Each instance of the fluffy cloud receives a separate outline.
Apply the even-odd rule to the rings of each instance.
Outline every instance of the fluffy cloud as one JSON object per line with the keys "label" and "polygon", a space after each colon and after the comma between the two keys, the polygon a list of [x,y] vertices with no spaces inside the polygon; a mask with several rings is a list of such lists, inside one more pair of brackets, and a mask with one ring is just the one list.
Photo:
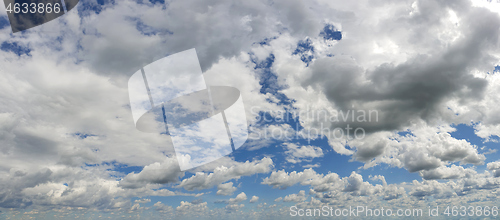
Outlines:
{"label": "fluffy cloud", "polygon": [[258,196],[252,196],[252,197],[249,201],[250,203],[254,203],[258,202],[259,198]]}
{"label": "fluffy cloud", "polygon": [[230,212],[239,210],[239,209],[244,207],[244,204],[229,204],[231,205],[227,205],[225,208]]}
{"label": "fluffy cloud", "polygon": [[406,134],[397,134],[386,132],[369,135],[366,139],[351,141],[351,144],[359,148],[354,157],[361,159],[359,152],[365,155],[373,155],[366,158],[365,169],[381,163],[386,163],[394,166],[406,168],[410,172],[424,171],[419,174],[429,173],[428,171],[438,169],[445,169],[445,166],[453,162],[458,162],[465,164],[482,165],[486,158],[484,154],[479,153],[478,147],[463,139],[459,140],[449,135],[456,129],[448,125],[444,125],[432,127],[419,123],[411,127],[411,132]]}
{"label": "fluffy cloud", "polygon": [[285,144],[284,145],[286,150],[285,153],[287,156],[286,160],[291,163],[299,163],[303,160],[312,159],[317,157],[321,157],[323,156],[323,152],[321,148],[313,146],[299,146],[295,144],[291,143],[287,143]]}
{"label": "fluffy cloud", "polygon": [[330,173],[326,175],[318,174],[311,168],[310,168],[300,172],[293,171],[289,173],[282,170],[277,171],[273,171],[270,176],[263,179],[262,184],[270,185],[276,188],[285,189],[298,183],[305,185],[313,185],[318,187],[325,191],[329,189],[329,187],[335,186],[338,183],[340,183],[340,177],[335,173]]}
{"label": "fluffy cloud", "polygon": [[184,176],[184,173],[180,171],[177,160],[171,158],[167,158],[164,162],[160,163],[155,163],[144,167],[144,169],[139,173],[130,173],[120,182],[119,186],[126,188],[138,188],[143,186],[146,184],[160,184],[173,183],[179,181],[179,177]]}
{"label": "fluffy cloud", "polygon": [[207,174],[202,172],[198,172],[193,176],[189,178],[182,180],[178,187],[182,187],[188,190],[203,189],[207,189],[212,187],[218,184],[234,179],[238,179],[242,176],[246,176],[251,175],[258,173],[268,173],[273,165],[273,161],[269,158],[265,157],[265,158],[251,162],[239,163],[238,164],[228,168],[223,166],[216,168],[213,173]]}
{"label": "fluffy cloud", "polygon": [[139,199],[141,200],[136,200],[133,202],[138,203],[148,203],[152,201],[149,199]]}
{"label": "fluffy cloud", "polygon": [[155,209],[157,211],[165,213],[171,213],[173,210],[174,209],[170,206],[166,205],[159,201],[158,202],[153,205],[153,206]]}
{"label": "fluffy cloud", "polygon": [[[497,48],[499,19],[498,15],[483,8],[471,7],[471,3],[464,0],[456,4],[432,3],[428,1],[404,2],[392,5],[388,17],[381,17],[375,8],[386,9],[388,5],[381,3],[368,8],[350,5],[343,6],[342,9],[364,17],[372,17],[371,21],[361,26],[351,24],[351,16],[331,18],[342,24],[343,39],[333,44],[319,35],[310,36],[313,60],[307,65],[300,62],[299,57],[293,55],[297,42],[290,36],[281,36],[269,44],[275,57],[272,69],[276,72],[278,79],[286,88],[280,91],[294,101],[293,106],[301,111],[318,112],[328,110],[326,115],[301,119],[301,124],[306,129],[313,128],[321,130],[329,127],[331,132],[325,132],[333,149],[340,154],[354,154],[354,159],[369,163],[373,158],[386,157],[377,161],[405,167],[411,172],[434,169],[445,165],[448,160],[480,165],[484,159],[467,141],[454,139],[441,132],[434,130],[439,136],[430,133],[401,144],[394,142],[392,131],[417,130],[423,126],[431,129],[443,124],[476,122],[495,115],[490,109],[494,109],[497,76],[485,74],[497,64],[495,48]],[[354,137],[332,138],[334,128],[343,129],[345,135],[347,124],[352,128],[363,128],[367,137],[360,140],[349,141],[350,150],[346,147],[348,139]],[[402,151],[396,160],[390,159],[395,147],[400,148],[419,144],[420,140],[424,140],[433,146],[430,152],[423,145]],[[328,119],[334,115],[333,110],[351,111],[357,115],[333,122]],[[359,111],[367,112],[371,110],[377,111],[376,120],[366,121],[359,120]],[[482,137],[488,138],[487,128],[483,124]],[[478,14],[486,14],[478,19]],[[336,56],[325,56],[332,53]]]}
{"label": "fluffy cloud", "polygon": [[471,178],[470,177],[476,174],[476,171],[471,169],[466,169],[460,166],[453,165],[450,167],[439,167],[435,169],[431,170],[428,170],[420,171],[420,175],[425,179],[427,180],[438,179],[455,179],[467,177]]}
{"label": "fluffy cloud", "polygon": [[207,203],[208,202],[198,203],[200,204],[195,204],[185,201],[181,201],[179,206],[177,208],[176,206],[176,211],[181,213],[196,212],[203,212],[207,210],[208,210]]}
{"label": "fluffy cloud", "polygon": [[493,171],[493,175],[496,177],[500,177],[500,162],[498,161],[494,162],[492,162],[487,164],[487,169]]}
{"label": "fluffy cloud", "polygon": [[305,192],[304,190],[300,190],[298,194],[292,194],[288,195],[283,198],[283,202],[296,202],[296,203],[305,201],[306,199]]}
{"label": "fluffy cloud", "polygon": [[237,203],[247,200],[247,197],[245,193],[243,192],[239,194],[234,198],[230,198],[228,202],[231,204],[233,203]]}
{"label": "fluffy cloud", "polygon": [[217,190],[218,189],[216,194],[219,195],[230,195],[234,193],[237,189],[237,188],[233,186],[233,182],[229,182],[229,183],[220,184],[217,186]]}
{"label": "fluffy cloud", "polygon": [[234,198],[230,198],[229,200],[219,200],[214,203],[220,203],[235,204],[239,203],[243,201],[247,200],[247,197],[245,193],[243,192],[239,194]]}

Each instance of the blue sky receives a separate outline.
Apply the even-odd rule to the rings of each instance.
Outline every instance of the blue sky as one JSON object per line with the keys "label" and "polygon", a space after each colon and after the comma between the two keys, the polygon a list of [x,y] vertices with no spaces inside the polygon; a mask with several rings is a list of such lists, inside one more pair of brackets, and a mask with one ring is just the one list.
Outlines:
{"label": "blue sky", "polygon": [[[500,4],[494,1],[461,0],[454,3],[419,0],[344,3],[339,1],[260,1],[227,3],[223,1],[115,1],[81,0],[76,9],[48,23],[13,34],[4,8],[0,8],[0,129],[0,217],[7,219],[66,219],[70,218],[157,219],[289,219],[291,206],[306,209],[324,207],[345,208],[351,206],[383,207],[397,210],[449,205],[482,207],[496,205],[500,190],[500,157],[497,151],[500,132],[498,104],[499,79]],[[170,136],[165,133],[144,133],[135,127],[128,81],[134,73],[155,61],[192,48],[196,51],[206,84],[210,86],[229,86],[240,90],[248,125],[249,138],[242,147],[227,156],[193,169],[181,170]],[[362,138],[334,135],[348,130],[347,126],[364,131]],[[361,120],[357,117],[369,111],[376,111],[376,120]],[[321,135],[308,137],[309,132],[326,128]],[[314,117],[301,113],[316,113]]]}

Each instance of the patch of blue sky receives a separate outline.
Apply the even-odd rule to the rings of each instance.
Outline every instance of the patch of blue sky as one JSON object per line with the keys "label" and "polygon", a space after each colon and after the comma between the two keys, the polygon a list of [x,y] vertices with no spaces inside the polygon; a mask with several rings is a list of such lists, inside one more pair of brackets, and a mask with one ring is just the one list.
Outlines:
{"label": "patch of blue sky", "polygon": [[167,29],[158,29],[148,25],[144,23],[144,22],[137,18],[132,18],[131,20],[136,23],[136,29],[141,32],[142,35],[150,36],[157,35],[172,35],[173,33],[173,32]]}
{"label": "patch of blue sky", "polygon": [[78,13],[80,17],[83,17],[88,16],[92,14],[91,12],[95,13],[96,14],[100,14],[104,8],[104,5],[110,5],[115,4],[115,0],[102,0],[90,1],[80,0],[77,6]]}
{"label": "patch of blue sky", "polygon": [[24,55],[32,56],[30,54],[31,50],[30,48],[22,45],[16,42],[12,42],[4,41],[0,46],[0,50],[7,52],[12,52],[19,56]]}
{"label": "patch of blue sky", "polygon": [[135,173],[140,173],[143,169],[143,167],[141,166],[130,166],[126,164],[116,163],[118,162],[113,162],[113,169],[111,170],[116,171],[124,174]]}
{"label": "patch of blue sky", "polygon": [[[270,54],[268,57],[263,60],[259,60],[251,53],[249,53],[251,60],[255,65],[254,69],[257,70],[260,75],[260,82],[261,87],[260,91],[263,95],[269,93],[273,95],[279,100],[278,104],[283,105],[288,105],[293,102],[287,96],[280,92],[281,90],[287,88],[278,83],[278,78],[276,74],[272,70],[272,66],[275,60],[274,54]],[[271,102],[274,100],[269,100],[267,101]]]}
{"label": "patch of blue sky", "polygon": [[327,24],[324,28],[320,33],[321,38],[322,37],[326,40],[337,40],[337,41],[342,39],[342,35],[341,31],[338,31],[335,26],[331,24]]}
{"label": "patch of blue sky", "polygon": [[298,42],[296,50],[291,54],[294,55],[300,55],[301,59],[308,67],[314,58],[314,46],[312,45],[312,41],[309,39],[305,39],[307,40],[302,40]]}
{"label": "patch of blue sky", "polygon": [[[283,169],[287,172],[291,172],[295,171],[300,172],[307,168],[307,165],[314,165],[318,164],[320,166],[312,168],[318,173],[325,174],[331,172],[335,172],[341,177],[349,176],[354,171],[360,173],[366,181],[369,175],[381,175],[385,176],[388,183],[410,182],[414,180],[421,180],[421,177],[416,173],[408,173],[407,169],[381,165],[367,169],[359,169],[364,163],[352,160],[351,155],[342,155],[337,153],[329,146],[327,137],[318,137],[315,139],[309,139],[299,135],[291,140],[284,141],[280,140],[271,140],[269,146],[258,149],[253,151],[249,151],[243,148],[243,150],[234,152],[233,155],[237,161],[251,160],[253,158],[260,158],[264,155],[272,155],[273,162],[275,163],[275,169],[279,170]],[[293,164],[286,161],[287,156],[283,144],[288,142],[296,144],[300,146],[313,146],[320,147],[324,153],[323,157],[314,158],[310,159],[306,158],[300,158],[302,162]],[[275,118],[268,114],[260,112],[261,119],[265,117],[267,122],[262,120],[256,125],[261,126],[272,124],[279,124]],[[290,116],[294,120],[285,120],[285,123],[290,125],[295,131],[302,129],[298,120]],[[405,135],[411,135],[411,132],[407,131],[399,133]]]}
{"label": "patch of blue sky", "polygon": [[498,65],[496,66],[495,67],[493,72],[495,72],[493,73],[500,72],[500,66]]}
{"label": "patch of blue sky", "polygon": [[165,4],[165,0],[149,0],[149,2],[151,2],[153,4]]}
{"label": "patch of blue sky", "polygon": [[271,41],[277,39],[277,37],[273,37],[269,38],[266,38],[263,40],[262,41],[253,43],[254,44],[258,44],[262,46],[266,46],[265,45],[269,46]]}
{"label": "patch of blue sky", "polygon": [[451,125],[457,130],[455,131],[450,133],[451,136],[457,139],[464,139],[468,141],[469,143],[474,144],[480,146],[482,145],[484,140],[476,135],[475,136],[473,125],[459,124],[457,125]]}
{"label": "patch of blue sky", "polygon": [[[363,163],[351,160],[351,156],[347,155],[341,155],[337,153],[329,146],[327,136],[318,136],[314,138],[310,138],[306,135],[294,135],[288,138],[279,138],[278,133],[276,136],[264,137],[269,139],[268,146],[251,151],[245,148],[245,144],[242,149],[236,151],[232,154],[236,161],[241,161],[252,160],[256,158],[261,158],[267,155],[271,155],[276,169],[280,170],[283,169],[287,172],[297,171],[298,172],[302,171],[309,166],[317,164],[321,166],[312,168],[317,172],[323,174],[334,172],[340,175],[341,177],[350,175],[352,171],[356,171]],[[322,149],[324,156],[315,158],[298,158],[302,161],[298,163],[291,163],[286,160],[288,156],[286,152],[285,143],[292,143],[301,146],[314,146]],[[297,119],[290,116],[283,124],[288,124],[295,132],[303,128]],[[273,124],[280,124],[276,122],[277,120],[267,113],[261,113],[261,117],[265,117],[269,122],[262,122],[256,126],[263,126]],[[250,133],[250,137],[252,137],[253,133]],[[251,142],[246,143],[251,144]]]}
{"label": "patch of blue sky", "polygon": [[165,4],[165,0],[138,0],[134,1],[140,4],[149,4],[147,3],[156,4]]}
{"label": "patch of blue sky", "polygon": [[83,168],[88,167],[97,167],[101,166],[107,168],[108,171],[111,171],[119,173],[121,175],[116,175],[112,174],[112,177],[120,178],[130,173],[138,173],[142,171],[144,167],[140,166],[132,166],[125,164],[120,163],[116,161],[112,161],[110,162],[103,162],[99,164],[91,164],[85,163],[85,167],[84,165]]}
{"label": "patch of blue sky", "polygon": [[[99,14],[109,5],[112,5],[116,3],[116,0],[97,0],[93,1],[81,0],[77,6],[78,13],[80,17],[88,16],[92,14],[92,13]],[[156,5],[156,4],[160,5],[164,5],[165,10],[168,5],[169,4],[164,1],[166,0],[138,0],[135,2],[146,4],[150,3]]]}
{"label": "patch of blue sky", "polygon": [[0,16],[0,29],[2,29],[6,27],[10,27],[10,24],[7,16]]}
{"label": "patch of blue sky", "polygon": [[94,137],[98,135],[83,133],[74,133],[73,135],[81,139],[85,139],[89,137]]}
{"label": "patch of blue sky", "polygon": [[398,135],[403,136],[414,136],[413,133],[409,130],[405,130],[407,131],[401,131],[397,133]]}
{"label": "patch of blue sky", "polygon": [[[456,131],[451,133],[451,136],[457,139],[462,139],[466,140],[470,143],[477,146],[479,153],[486,153],[486,157],[485,164],[499,160],[500,160],[500,155],[496,152],[490,152],[490,150],[497,150],[500,145],[498,142],[493,141],[485,142],[485,139],[480,137],[475,134],[474,124],[466,125],[468,124],[460,124],[452,126],[456,128]],[[486,170],[486,165],[481,165],[476,167],[478,171],[482,171]],[[498,140],[498,137],[494,137],[490,139]]]}

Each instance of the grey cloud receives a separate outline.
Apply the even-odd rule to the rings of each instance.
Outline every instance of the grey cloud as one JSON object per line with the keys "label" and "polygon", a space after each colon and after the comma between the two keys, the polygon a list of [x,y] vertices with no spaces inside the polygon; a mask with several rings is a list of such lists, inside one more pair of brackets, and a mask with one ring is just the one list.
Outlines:
{"label": "grey cloud", "polygon": [[[277,19],[272,5],[265,1],[240,2],[233,4],[227,4],[223,1],[211,1],[201,2],[188,0],[190,1],[173,1],[168,3],[165,8],[143,4],[136,4],[132,7],[118,3],[113,7],[109,7],[99,14],[82,19],[82,27],[90,33],[80,37],[83,49],[78,56],[88,61],[89,67],[103,74],[110,75],[131,74],[143,66],[167,55],[193,48],[197,49],[202,69],[207,70],[222,57],[229,58],[240,54],[242,50],[249,49],[252,44],[265,38],[277,29],[268,23]],[[142,34],[136,27],[137,20],[128,19],[131,15],[158,32],[149,36]],[[112,27],[106,24],[113,22]],[[126,40],[121,36],[127,35]],[[300,6],[296,8],[304,10]]]}
{"label": "grey cloud", "polygon": [[[452,99],[458,99],[460,103],[467,103],[476,102],[484,98],[484,93],[488,84],[487,80],[473,75],[472,71],[476,69],[484,70],[484,66],[492,66],[496,62],[493,58],[493,51],[498,45],[498,41],[500,22],[498,15],[481,8],[468,8],[468,4],[463,1],[459,3],[439,2],[440,7],[433,8],[431,1],[418,1],[418,5],[421,10],[415,15],[401,18],[398,22],[387,20],[397,29],[405,27],[405,34],[395,35],[395,43],[401,42],[402,50],[405,46],[420,45],[424,46],[422,42],[411,42],[406,33],[414,34],[425,33],[425,29],[439,28],[441,19],[447,14],[448,7],[456,10],[461,22],[459,29],[462,36],[452,43],[433,41],[429,38],[436,33],[418,37],[418,40],[438,45],[424,45],[433,49],[440,45],[440,50],[412,54],[403,63],[395,63],[388,61],[368,69],[348,55],[337,55],[333,57],[319,58],[310,65],[310,77],[300,84],[305,88],[312,87],[318,92],[325,94],[332,105],[345,111],[351,109],[358,110],[377,109],[381,115],[377,122],[360,122],[350,120],[331,124],[332,128],[337,127],[344,128],[348,123],[353,127],[362,127],[369,133],[381,131],[391,131],[401,129],[410,125],[411,120],[422,119],[431,124],[445,116],[438,110],[444,103]],[[349,41],[340,41],[338,46],[353,43]],[[368,40],[376,40],[374,36]],[[361,156],[362,161],[367,159]]]}
{"label": "grey cloud", "polygon": [[382,139],[374,143],[372,142],[366,142],[367,144],[362,147],[359,147],[354,156],[357,160],[364,161],[368,161],[382,154],[388,145],[387,141]]}
{"label": "grey cloud", "polygon": [[220,184],[217,186],[217,190],[216,194],[219,195],[225,195],[225,196],[233,194],[237,189],[237,188],[233,186],[233,182],[229,182],[229,183]]}
{"label": "grey cloud", "polygon": [[160,212],[164,212],[171,213],[173,212],[173,208],[170,206],[164,204],[159,201],[152,206],[156,208],[154,209]]}
{"label": "grey cloud", "polygon": [[442,162],[438,159],[434,157],[430,157],[426,152],[420,151],[415,151],[411,152],[405,153],[404,158],[404,164],[406,168],[407,168],[409,172],[414,172],[422,170],[429,170],[434,169],[441,166]]}
{"label": "grey cloud", "polygon": [[352,192],[355,191],[360,190],[363,182],[363,180],[362,176],[353,172],[347,179],[348,183],[345,188],[344,191],[348,192]]}
{"label": "grey cloud", "polygon": [[435,169],[430,170],[426,170],[420,171],[420,175],[426,180],[441,179],[455,179],[467,177],[471,177],[472,175],[477,173],[475,171],[470,169],[466,169],[460,166],[453,165],[450,167],[439,167]]}
{"label": "grey cloud", "polygon": [[16,171],[12,173],[15,174],[9,177],[11,178],[2,178],[0,182],[0,207],[5,208],[20,208],[28,206],[32,204],[32,200],[26,199],[22,193],[23,189],[37,186],[37,185],[46,183],[50,180],[50,176],[54,173],[49,169],[43,169],[33,173],[24,173],[21,171]]}
{"label": "grey cloud", "polygon": [[493,176],[496,177],[500,177],[500,161],[495,161],[497,162],[492,162],[487,164],[487,169],[492,171],[493,172]]}
{"label": "grey cloud", "polygon": [[179,181],[179,177],[183,177],[185,172],[181,172],[176,159],[169,158],[161,163],[155,163],[147,166],[139,173],[130,173],[120,182],[119,186],[126,188],[139,188],[144,186],[147,184],[161,184],[174,183]]}

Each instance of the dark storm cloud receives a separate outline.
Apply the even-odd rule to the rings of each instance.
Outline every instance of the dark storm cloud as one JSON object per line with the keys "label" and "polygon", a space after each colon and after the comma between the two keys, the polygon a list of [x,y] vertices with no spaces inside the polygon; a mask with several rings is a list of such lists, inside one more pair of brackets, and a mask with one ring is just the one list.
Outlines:
{"label": "dark storm cloud", "polygon": [[[442,52],[434,54],[419,54],[400,64],[385,63],[373,69],[365,70],[353,60],[345,56],[341,56],[319,59],[311,66],[313,75],[301,85],[304,87],[312,86],[324,92],[329,100],[340,109],[346,110],[353,109],[358,110],[373,109],[379,111],[379,120],[370,123],[353,121],[341,122],[334,127],[344,127],[348,123],[352,127],[361,126],[369,133],[378,131],[399,129],[410,124],[410,120],[419,118],[428,121],[439,118],[438,107],[445,101],[456,98],[463,102],[477,101],[483,99],[483,94],[489,83],[484,79],[475,77],[470,72],[476,68],[480,68],[493,59],[489,53],[492,49],[497,47],[500,23],[499,16],[483,9],[471,9],[463,20],[462,28],[463,38],[454,43]],[[436,16],[437,11],[428,12],[428,16]]]}

